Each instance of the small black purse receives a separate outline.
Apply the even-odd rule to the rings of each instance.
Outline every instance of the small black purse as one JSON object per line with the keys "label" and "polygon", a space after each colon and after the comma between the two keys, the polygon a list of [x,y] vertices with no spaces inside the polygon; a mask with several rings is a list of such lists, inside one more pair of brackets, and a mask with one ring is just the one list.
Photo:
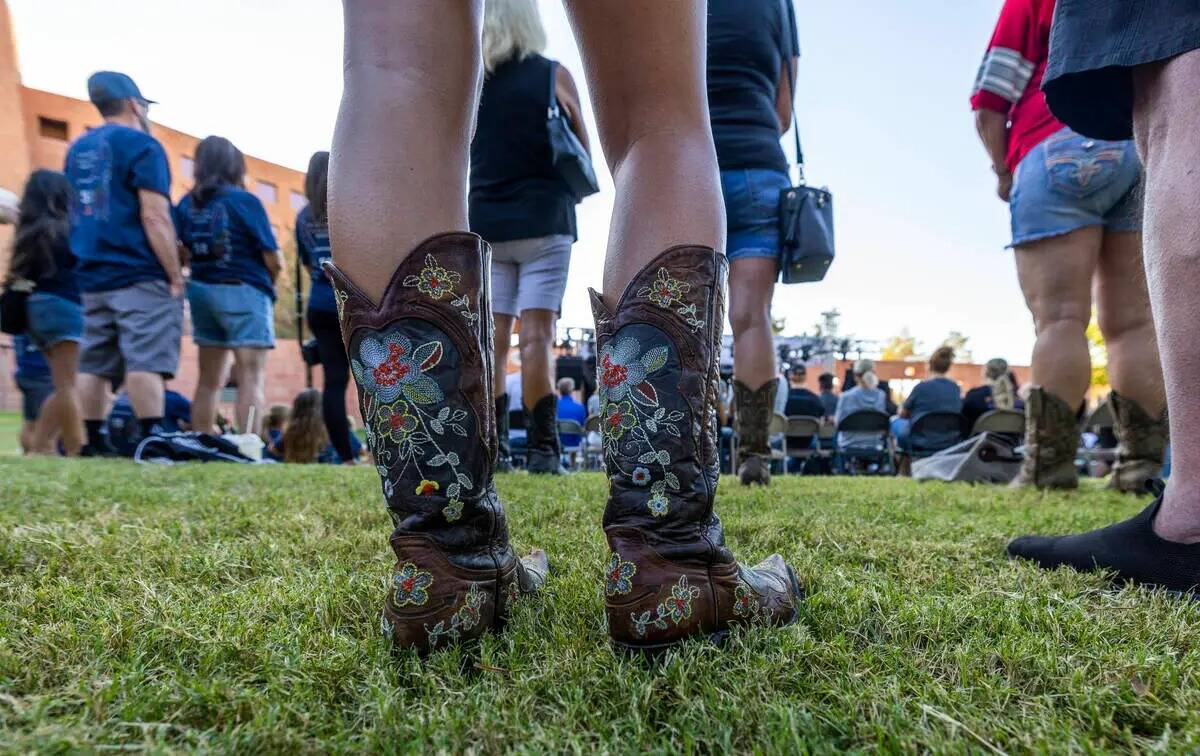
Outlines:
{"label": "small black purse", "polygon": [[783,7],[784,39],[784,51],[783,66],[787,74],[792,101],[792,120],[798,181],[796,186],[782,190],[779,203],[781,258],[779,281],[784,284],[816,282],[824,278],[835,256],[832,194],[827,188],[815,188],[807,184],[804,171],[804,161],[795,109],[795,90],[792,69],[791,35],[788,30],[789,11],[785,3]]}
{"label": "small black purse", "polygon": [[556,72],[558,63],[552,61],[550,67],[547,127],[553,167],[569,188],[577,203],[586,197],[599,192],[599,187],[590,157],[571,128],[569,120],[561,110],[556,95]]}
{"label": "small black purse", "polygon": [[34,289],[34,282],[25,279],[14,278],[5,286],[4,290],[0,295],[0,331],[12,335],[23,335],[28,329],[28,322],[27,303],[30,295]]}

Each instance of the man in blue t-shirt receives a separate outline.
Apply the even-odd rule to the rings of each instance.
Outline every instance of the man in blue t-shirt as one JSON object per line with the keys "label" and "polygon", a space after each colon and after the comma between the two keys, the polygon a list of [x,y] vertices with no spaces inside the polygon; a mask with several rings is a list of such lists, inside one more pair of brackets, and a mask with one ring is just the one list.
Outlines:
{"label": "man in blue t-shirt", "polygon": [[89,96],[106,123],[86,133],[72,144],[65,161],[65,172],[73,188],[70,244],[78,260],[78,275],[85,313],[85,331],[81,347],[79,385],[88,437],[87,454],[100,454],[106,447],[102,428],[108,412],[109,385],[125,384],[142,435],[158,426],[164,415],[164,380],[174,375],[178,366],[183,314],[183,281],[171,213],[169,167],[163,147],[150,135],[149,104],[131,78],[118,72],[94,73],[88,80]]}
{"label": "man in blue t-shirt", "polygon": [[[575,386],[574,378],[565,377],[557,381],[559,397],[557,403],[557,415],[559,420],[572,420],[578,422],[581,426],[585,424],[587,417],[586,408],[573,397]],[[569,433],[561,433],[560,438],[560,443],[563,448],[571,448],[578,447],[582,439],[581,434]]]}

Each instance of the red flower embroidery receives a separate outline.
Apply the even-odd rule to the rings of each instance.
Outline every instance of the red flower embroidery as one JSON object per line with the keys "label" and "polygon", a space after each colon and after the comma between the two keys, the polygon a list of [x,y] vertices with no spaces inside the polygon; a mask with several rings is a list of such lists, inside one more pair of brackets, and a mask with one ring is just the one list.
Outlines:
{"label": "red flower embroidery", "polygon": [[615,387],[621,385],[627,380],[628,374],[628,369],[623,365],[613,363],[610,355],[604,355],[602,361],[603,373],[601,379],[605,386],[609,388]]}
{"label": "red flower embroidery", "polygon": [[412,368],[411,361],[405,360],[406,350],[399,344],[392,342],[389,346],[389,358],[373,369],[373,376],[377,384],[381,386],[393,386],[405,378]]}

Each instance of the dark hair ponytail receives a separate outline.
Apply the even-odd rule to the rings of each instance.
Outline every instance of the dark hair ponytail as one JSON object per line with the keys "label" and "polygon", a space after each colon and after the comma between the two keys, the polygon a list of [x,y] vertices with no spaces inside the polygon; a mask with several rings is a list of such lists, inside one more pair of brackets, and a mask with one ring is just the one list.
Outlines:
{"label": "dark hair ponytail", "polygon": [[19,207],[19,213],[8,277],[9,282],[17,277],[32,280],[52,275],[56,272],[54,247],[69,236],[70,228],[69,215],[71,187],[64,174],[49,170],[37,170],[32,173],[27,181]]}
{"label": "dark hair ponytail", "polygon": [[314,221],[321,222],[327,222],[327,194],[329,151],[318,151],[311,156],[305,179],[305,192]]}
{"label": "dark hair ponytail", "polygon": [[196,149],[194,171],[195,185],[191,193],[196,207],[202,207],[209,203],[222,187],[231,186],[240,188],[244,184],[245,170],[244,154],[227,139],[219,136],[209,136],[200,142]]}

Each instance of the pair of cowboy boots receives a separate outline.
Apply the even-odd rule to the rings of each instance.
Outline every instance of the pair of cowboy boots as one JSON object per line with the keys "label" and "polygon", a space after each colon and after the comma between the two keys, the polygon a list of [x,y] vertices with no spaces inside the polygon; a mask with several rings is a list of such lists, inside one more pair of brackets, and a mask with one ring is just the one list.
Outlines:
{"label": "pair of cowboy boots", "polygon": [[[526,470],[533,474],[543,474],[560,475],[566,472],[561,463],[561,450],[557,426],[557,400],[553,394],[548,394],[536,403],[533,410],[525,410],[526,445]],[[495,472],[510,472],[515,469],[512,461],[510,440],[509,399],[507,393],[495,398],[497,425],[498,451],[495,466]]]}
{"label": "pair of cowboy boots", "polygon": [[[549,569],[543,552],[518,559],[509,542],[504,512],[491,478],[497,447],[489,292],[490,247],[473,233],[449,233],[428,238],[401,263],[377,305],[330,262],[324,264],[334,287],[344,339],[359,392],[360,407],[394,527],[390,542],[397,558],[381,620],[382,630],[398,646],[425,652],[501,629],[512,603],[541,589]],[[604,450],[611,491],[603,522],[611,551],[605,582],[607,624],[615,645],[651,654],[694,635],[720,636],[736,623],[784,624],[795,619],[802,593],[795,574],[777,554],[752,569],[737,564],[727,548],[713,506],[718,471],[717,372],[723,309],[724,257],[708,248],[678,247],[665,252],[637,276],[613,312],[594,293]]]}
{"label": "pair of cowboy boots", "polygon": [[[1026,402],[1026,427],[1024,461],[1012,486],[1057,489],[1073,489],[1077,487],[1079,476],[1075,461],[1080,442],[1080,429],[1075,410],[1065,401],[1035,385]],[[1167,439],[1167,418],[1165,412],[1157,419],[1152,418],[1139,404],[1113,391],[1110,396],[1118,445],[1116,459],[1108,485],[1111,489],[1132,493],[1143,493],[1149,481],[1159,477],[1163,466]]]}

